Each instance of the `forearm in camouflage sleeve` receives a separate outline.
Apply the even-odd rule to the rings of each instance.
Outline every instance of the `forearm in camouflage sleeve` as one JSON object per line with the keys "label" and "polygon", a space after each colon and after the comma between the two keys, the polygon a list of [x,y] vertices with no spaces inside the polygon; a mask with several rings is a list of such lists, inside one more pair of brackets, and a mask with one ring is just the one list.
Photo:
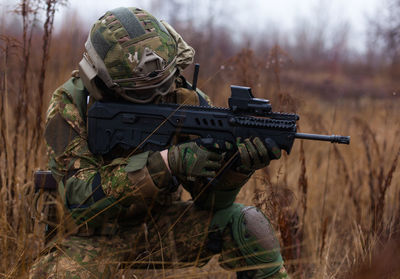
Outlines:
{"label": "forearm in camouflage sleeve", "polygon": [[[80,223],[91,220],[90,225],[97,225],[106,221],[105,219],[123,218],[129,208],[130,214],[136,216],[145,214],[150,206],[155,204],[164,202],[160,194],[160,189],[154,183],[148,167],[147,167],[149,159],[148,152],[135,155],[127,159],[123,158],[118,158],[114,160],[109,164],[97,167],[92,167],[75,170],[73,175],[60,183],[61,194],[67,207],[71,212],[73,217]],[[163,180],[160,170],[157,174],[152,176],[158,176],[157,181],[161,184]]]}

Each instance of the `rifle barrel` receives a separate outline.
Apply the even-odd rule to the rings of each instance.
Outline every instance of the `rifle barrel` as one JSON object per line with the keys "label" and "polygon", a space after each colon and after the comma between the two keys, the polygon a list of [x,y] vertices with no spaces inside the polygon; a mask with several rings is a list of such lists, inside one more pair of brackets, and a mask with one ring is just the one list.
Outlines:
{"label": "rifle barrel", "polygon": [[296,133],[295,136],[295,138],[311,140],[328,141],[329,141],[332,143],[346,144],[350,144],[350,138],[349,136],[333,135],[328,135],[312,134],[300,133]]}

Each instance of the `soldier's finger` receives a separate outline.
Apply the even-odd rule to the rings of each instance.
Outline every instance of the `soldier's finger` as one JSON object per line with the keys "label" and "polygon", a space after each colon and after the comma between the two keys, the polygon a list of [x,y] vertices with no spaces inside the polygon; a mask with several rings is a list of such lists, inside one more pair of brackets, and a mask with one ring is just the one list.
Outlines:
{"label": "soldier's finger", "polygon": [[240,155],[241,164],[246,167],[249,168],[251,167],[251,161],[250,156],[246,147],[244,143],[240,143],[236,145],[238,146],[237,147]]}
{"label": "soldier's finger", "polygon": [[207,157],[209,160],[218,162],[223,160],[223,155],[215,152],[209,152],[207,156]]}
{"label": "soldier's finger", "polygon": [[281,150],[275,142],[275,141],[269,138],[268,137],[265,141],[266,145],[270,155],[271,155],[271,159],[279,159],[281,156]]}
{"label": "soldier's finger", "polygon": [[233,150],[233,144],[231,142],[227,141],[225,141],[225,150],[228,151]]}
{"label": "soldier's finger", "polygon": [[262,162],[268,164],[270,159],[269,158],[268,151],[261,139],[258,137],[257,137],[253,139],[253,142],[256,148]]}
{"label": "soldier's finger", "polygon": [[216,172],[214,171],[210,171],[204,170],[201,175],[201,176],[206,177],[214,178],[216,176]]}
{"label": "soldier's finger", "polygon": [[247,147],[250,156],[253,162],[252,166],[256,166],[260,165],[260,157],[256,148],[249,138],[247,138],[246,140],[245,138],[246,149]]}
{"label": "soldier's finger", "polygon": [[223,165],[219,162],[209,161],[205,164],[205,167],[203,168],[210,170],[219,170],[222,166]]}

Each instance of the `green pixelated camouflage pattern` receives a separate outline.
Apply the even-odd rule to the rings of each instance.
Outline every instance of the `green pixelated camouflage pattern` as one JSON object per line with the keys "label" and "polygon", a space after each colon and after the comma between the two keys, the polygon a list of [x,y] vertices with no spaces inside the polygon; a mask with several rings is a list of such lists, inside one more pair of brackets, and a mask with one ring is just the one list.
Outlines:
{"label": "green pixelated camouflage pattern", "polygon": [[89,237],[71,236],[59,241],[50,244],[49,253],[40,257],[32,267],[29,278],[34,279],[42,278],[118,278],[124,272],[120,270],[122,262],[124,267],[132,269],[165,268],[177,268],[191,266],[202,266],[214,255],[205,248],[208,231],[208,225],[212,217],[210,212],[197,210],[191,202],[176,202],[171,206],[151,215],[154,221],[150,221],[145,225],[129,228],[122,230],[111,238],[106,236],[93,236]]}
{"label": "green pixelated camouflage pattern", "polygon": [[[51,141],[51,139],[47,139],[49,159],[50,158],[49,166],[53,174],[63,187],[59,189],[63,200],[74,205],[85,205],[89,206],[95,203],[92,197],[92,185],[93,177],[98,173],[100,173],[102,184],[102,188],[107,197],[111,198],[118,199],[134,191],[134,186],[131,181],[127,178],[127,173],[124,169],[128,162],[128,158],[117,158],[110,162],[105,161],[103,157],[92,154],[89,149],[87,139],[87,133],[86,124],[80,111],[86,111],[86,98],[82,98],[82,103],[78,104],[74,102],[79,98],[74,98],[73,93],[77,91],[71,86],[77,78],[73,78],[55,91],[52,97],[47,114],[47,124],[56,119],[55,115],[61,115],[62,119],[68,123],[68,128],[62,128],[58,131],[61,135],[70,133],[69,129],[73,129],[77,136],[71,140],[62,153],[55,152],[54,147],[57,143]],[[69,173],[74,174],[64,181],[62,180]],[[99,212],[103,208],[98,208],[94,211]]]}
{"label": "green pixelated camouflage pattern", "polygon": [[87,138],[86,129],[81,129],[86,126],[85,122],[80,115],[77,105],[73,103],[73,98],[71,94],[67,92],[61,87],[53,93],[47,113],[47,119],[52,119],[59,112],[62,116],[75,131],[83,137]]}
{"label": "green pixelated camouflage pattern", "polygon": [[[154,17],[146,11],[136,8],[128,8],[139,21],[146,33],[137,37],[131,38],[128,33],[116,17],[109,11],[94,24],[90,32],[90,36],[93,40],[95,34],[102,37],[106,43],[111,47],[104,58],[104,63],[112,79],[114,80],[134,77],[136,68],[143,55],[144,48],[147,47],[152,50],[165,61],[165,65],[169,64],[174,60],[177,55],[177,44],[162,24]],[[126,82],[119,84],[124,87],[135,87],[134,82]],[[171,71],[175,68],[172,66]]]}
{"label": "green pixelated camouflage pattern", "polygon": [[[108,198],[111,198],[117,201],[123,199],[119,204],[128,204],[132,199],[126,199],[127,196],[134,196],[137,189],[140,185],[143,173],[137,173],[137,175],[129,178],[128,174],[145,167],[147,161],[148,153],[147,152],[136,154],[132,157],[118,157],[110,161],[105,160],[102,156],[98,156],[91,153],[88,146],[87,137],[87,130],[83,115],[86,110],[86,96],[81,98],[77,98],[76,94],[84,94],[83,90],[80,86],[80,79],[77,77],[73,77],[54,92],[52,96],[47,114],[47,125],[60,115],[62,120],[67,122],[67,127],[61,128],[57,132],[61,135],[70,134],[72,129],[76,135],[60,153],[56,152],[54,146],[58,144],[48,139],[49,167],[56,178],[63,186],[60,190],[61,196],[65,202],[71,202],[75,205],[84,205],[89,206],[95,203],[92,197],[92,182],[95,175],[99,172],[101,179],[102,189]],[[157,101],[160,102],[174,102],[197,105],[199,100],[191,96],[197,96],[194,92],[187,89],[179,88]],[[162,203],[171,199],[164,193],[159,198]],[[69,179],[62,181],[69,172],[73,174]],[[74,217],[82,215],[80,210],[78,214],[73,214]],[[104,208],[98,208],[94,211],[99,212]],[[64,127],[61,125],[55,125],[58,127]],[[133,197],[134,201],[138,199]],[[83,222],[80,218],[79,222]]]}
{"label": "green pixelated camouflage pattern", "polygon": [[[160,205],[147,208],[143,215],[137,214],[135,206],[142,202],[140,198],[133,196],[139,183],[133,178],[128,176],[130,171],[142,165],[145,171],[147,155],[134,158],[120,157],[110,161],[91,153],[88,147],[86,125],[82,112],[86,111],[86,98],[77,98],[73,95],[83,91],[70,87],[80,80],[74,77],[55,91],[52,97],[47,115],[47,124],[60,115],[68,124],[68,129],[74,129],[76,135],[61,154],[56,154],[52,144],[48,144],[50,160],[49,165],[53,173],[62,186],[60,193],[64,199],[74,203],[88,205],[89,209],[72,209],[71,214],[79,225],[101,227],[104,222],[113,221],[119,230],[113,237],[94,235],[90,237],[72,236],[54,243],[49,248],[49,252],[38,259],[31,272],[31,278],[119,278],[114,275],[122,273],[119,269],[121,261],[133,268],[159,268],[162,261],[164,266],[181,267],[191,265],[202,266],[213,254],[204,247],[213,210],[201,210],[190,203],[175,202],[179,196],[169,198],[169,202],[165,202]],[[196,93],[187,89],[177,90],[154,101],[157,102],[172,102],[199,105]],[[229,175],[226,179],[221,179],[222,184],[215,187],[225,189],[241,187],[248,178],[237,172],[238,176]],[[91,184],[96,173],[101,173],[101,186],[107,197],[97,202],[93,201]],[[239,250],[231,239],[231,233],[229,229],[223,233],[226,244],[221,258],[228,259],[224,254]],[[132,227],[132,223],[139,223],[146,223],[147,229],[138,232],[138,226]],[[74,174],[64,182],[65,176],[72,171]],[[237,261],[234,268],[245,263]],[[60,133],[68,132],[61,129]],[[197,185],[198,190],[202,185]],[[151,212],[151,216],[145,213]],[[166,207],[161,205],[170,204]],[[168,200],[167,196],[162,198]]]}
{"label": "green pixelated camouflage pattern", "polygon": [[[111,237],[107,236],[70,236],[59,241],[55,241],[49,245],[49,252],[38,259],[31,268],[29,279],[54,278],[72,278],[76,279],[83,278],[122,278],[123,274],[129,270],[141,269],[182,268],[192,266],[202,267],[218,252],[212,252],[207,248],[208,242],[209,227],[212,217],[212,212],[204,210],[200,210],[194,206],[192,202],[176,202],[169,206],[153,214],[150,221],[144,225],[128,228]],[[247,266],[246,261],[232,237],[231,229],[227,226],[222,235],[223,245],[219,262],[223,268],[233,271],[246,270]],[[286,270],[282,268],[277,274],[269,278],[287,278]]]}

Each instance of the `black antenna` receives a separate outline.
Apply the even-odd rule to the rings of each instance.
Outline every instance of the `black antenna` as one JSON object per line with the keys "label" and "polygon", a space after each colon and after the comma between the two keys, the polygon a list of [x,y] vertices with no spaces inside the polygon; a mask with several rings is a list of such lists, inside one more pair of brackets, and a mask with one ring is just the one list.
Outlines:
{"label": "black antenna", "polygon": [[193,77],[192,88],[192,90],[196,91],[197,85],[198,76],[199,72],[200,65],[197,62],[195,65]]}

